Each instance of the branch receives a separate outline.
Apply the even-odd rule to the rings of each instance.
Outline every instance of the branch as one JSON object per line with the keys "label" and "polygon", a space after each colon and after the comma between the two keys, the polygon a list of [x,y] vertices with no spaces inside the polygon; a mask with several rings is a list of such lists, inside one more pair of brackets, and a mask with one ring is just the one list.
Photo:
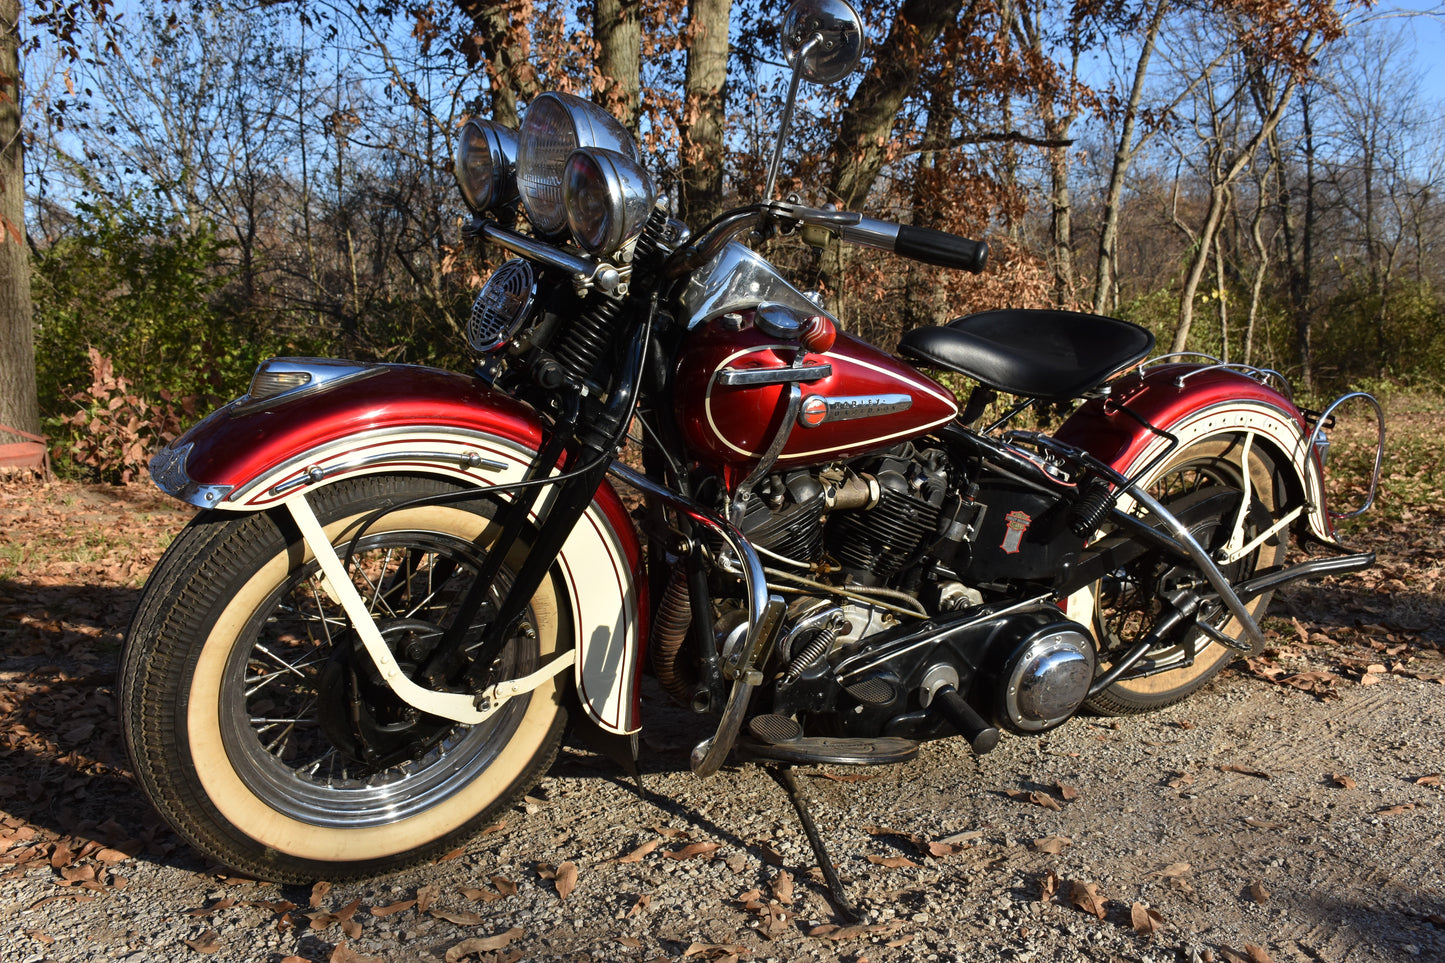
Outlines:
{"label": "branch", "polygon": [[941,141],[922,143],[905,152],[904,156],[943,152],[971,145],[995,143],[1015,143],[1044,148],[1070,147],[1077,141],[1072,138],[1044,138],[1032,136],[1019,131],[1004,131],[967,134]]}

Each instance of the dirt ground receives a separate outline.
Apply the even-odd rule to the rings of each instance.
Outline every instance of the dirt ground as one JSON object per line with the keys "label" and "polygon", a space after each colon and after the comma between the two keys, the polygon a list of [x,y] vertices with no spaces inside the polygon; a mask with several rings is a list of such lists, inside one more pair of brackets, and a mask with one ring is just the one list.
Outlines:
{"label": "dirt ground", "polygon": [[[145,576],[188,513],[141,486],[114,488],[0,479],[0,958],[11,961],[119,959],[264,961],[760,959],[764,960],[1307,961],[1445,960],[1444,822],[1445,622],[1441,617],[1445,506],[1433,470],[1417,457],[1390,485],[1396,501],[1351,535],[1381,561],[1366,574],[1292,589],[1278,597],[1265,624],[1272,643],[1264,657],[1233,669],[1193,700],[1162,713],[1126,719],[1080,718],[1038,739],[1010,738],[981,760],[957,740],[926,745],[914,763],[879,770],[802,770],[800,779],[848,892],[866,918],[854,926],[836,916],[787,797],[763,769],[735,766],[704,782],[687,772],[687,751],[707,730],[652,698],[645,707],[643,797],[609,759],[569,747],[535,793],[490,830],[435,865],[367,883],[296,888],[238,879],[202,862],[155,817],[131,781],[113,718],[112,676],[122,633]],[[1436,413],[1418,412],[1416,428],[1432,432]]]}

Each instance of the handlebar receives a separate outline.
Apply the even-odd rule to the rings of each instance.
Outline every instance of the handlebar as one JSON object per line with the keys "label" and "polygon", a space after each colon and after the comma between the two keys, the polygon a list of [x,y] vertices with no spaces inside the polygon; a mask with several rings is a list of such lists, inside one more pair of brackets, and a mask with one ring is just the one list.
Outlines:
{"label": "handlebar", "polygon": [[857,224],[843,227],[841,234],[844,241],[889,251],[908,258],[932,265],[966,270],[977,274],[985,268],[989,251],[988,244],[935,229],[899,224],[861,216]]}
{"label": "handlebar", "polygon": [[814,208],[789,201],[774,201],[729,211],[710,224],[692,246],[675,253],[663,271],[666,276],[673,277],[697,268],[711,260],[736,236],[776,222],[807,225],[822,228],[840,237],[845,242],[887,251],[928,264],[980,273],[987,264],[989,244],[935,229],[899,224],[850,212]]}

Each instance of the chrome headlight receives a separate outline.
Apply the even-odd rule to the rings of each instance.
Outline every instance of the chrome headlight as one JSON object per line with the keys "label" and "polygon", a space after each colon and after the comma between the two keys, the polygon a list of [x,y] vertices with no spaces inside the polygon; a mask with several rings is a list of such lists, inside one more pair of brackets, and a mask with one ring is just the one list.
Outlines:
{"label": "chrome headlight", "polygon": [[578,245],[591,254],[604,255],[617,250],[637,237],[644,227],[653,205],[653,188],[647,172],[631,157],[611,150],[582,148],[571,153],[566,165],[563,181],[563,196],[569,227]]}
{"label": "chrome headlight", "polygon": [[550,92],[539,96],[530,105],[519,133],[516,178],[522,202],[534,228],[542,235],[556,235],[567,227],[568,219],[563,196],[563,178],[570,155],[579,148],[596,147],[614,151],[636,160],[636,148],[628,132],[603,109],[570,94]]}
{"label": "chrome headlight", "polygon": [[474,212],[481,213],[509,200],[516,194],[515,168],[518,149],[516,132],[493,122],[473,119],[467,122],[460,132],[454,162],[454,173],[465,201]]}

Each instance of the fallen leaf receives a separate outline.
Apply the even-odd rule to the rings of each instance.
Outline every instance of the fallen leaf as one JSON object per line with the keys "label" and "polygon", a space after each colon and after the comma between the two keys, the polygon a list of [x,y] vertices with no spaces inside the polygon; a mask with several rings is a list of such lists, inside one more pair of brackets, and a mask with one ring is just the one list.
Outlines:
{"label": "fallen leaf", "polygon": [[1442,782],[1442,774],[1434,774],[1420,777],[1414,780],[1414,784],[1422,786],[1441,786]]}
{"label": "fallen leaf", "polygon": [[1187,895],[1193,894],[1194,890],[1192,886],[1187,880],[1182,877],[1169,878],[1169,885],[1172,890]]}
{"label": "fallen leaf", "polygon": [[488,937],[477,937],[464,940],[447,950],[444,957],[446,963],[457,963],[467,956],[490,952],[504,948],[525,934],[525,929],[518,927],[514,927],[504,932]]}
{"label": "fallen leaf", "polygon": [[55,942],[54,938],[38,929],[29,929],[24,931],[24,935],[33,939],[45,945],[50,945]]}
{"label": "fallen leaf", "polygon": [[928,855],[935,858],[942,858],[956,854],[970,848],[967,844],[960,844],[948,843],[940,840],[927,843],[926,850]]}
{"label": "fallen leaf", "polygon": [[683,952],[682,959],[699,954],[709,958],[716,958],[722,956],[740,956],[750,953],[746,946],[735,944],[707,944],[694,942]]}
{"label": "fallen leaf", "polygon": [[1053,785],[1053,787],[1064,801],[1069,802],[1075,801],[1079,795],[1077,790],[1073,787],[1057,781]]}
{"label": "fallen leaf", "polygon": [[418,888],[416,892],[415,901],[416,909],[418,913],[425,913],[429,909],[432,902],[439,894],[440,890],[438,886],[429,884]]}
{"label": "fallen leaf", "polygon": [[1271,895],[1270,891],[1259,881],[1253,881],[1248,886],[1246,890],[1251,899],[1257,903],[1262,905],[1268,901]]}
{"label": "fallen leaf", "polygon": [[219,934],[214,930],[207,930],[194,940],[187,940],[183,941],[187,946],[199,953],[209,955],[217,952],[221,949]]}
{"label": "fallen leaf", "polygon": [[1064,849],[1073,844],[1070,838],[1059,836],[1050,836],[1033,840],[1033,848],[1039,852],[1055,855],[1061,854]]}
{"label": "fallen leaf", "polygon": [[466,911],[456,911],[438,908],[429,910],[429,916],[450,922],[457,925],[472,926],[480,924],[484,921],[482,917],[474,913]]}
{"label": "fallen leaf", "polygon": [[1346,789],[1352,789],[1356,788],[1357,784],[1355,780],[1348,776],[1340,773],[1333,773],[1330,778],[1336,786]]}
{"label": "fallen leaf", "polygon": [[1191,868],[1191,864],[1187,862],[1175,862],[1168,865],[1151,875],[1167,878],[1181,877],[1189,872]]}
{"label": "fallen leaf", "polygon": [[883,857],[875,855],[868,855],[867,860],[871,863],[893,869],[908,867],[918,868],[918,864],[903,856]]}
{"label": "fallen leaf", "polygon": [[793,887],[794,879],[791,873],[783,870],[774,878],[769,887],[774,899],[785,905],[791,905],[793,901]]}
{"label": "fallen leaf", "polygon": [[1413,809],[1417,807],[1418,803],[1405,803],[1375,810],[1378,815],[1393,815],[1405,812]]}
{"label": "fallen leaf", "polygon": [[369,956],[360,954],[350,948],[344,941],[336,946],[328,958],[328,963],[386,963],[379,957]]}
{"label": "fallen leaf", "polygon": [[616,942],[624,946],[631,948],[640,948],[644,943],[636,937],[625,936],[617,938]]}
{"label": "fallen leaf", "polygon": [[458,891],[465,897],[476,901],[491,902],[499,900],[503,898],[501,894],[494,891],[475,888],[463,888]]}
{"label": "fallen leaf", "polygon": [[1136,934],[1140,936],[1149,937],[1162,930],[1164,925],[1162,916],[1156,911],[1136,902],[1131,906],[1131,922]]}
{"label": "fallen leaf", "polygon": [[635,863],[639,862],[647,855],[656,850],[661,843],[661,838],[654,839],[632,850],[632,851],[616,860],[619,863]]}
{"label": "fallen leaf", "polygon": [[1051,900],[1057,892],[1059,887],[1060,881],[1059,877],[1054,873],[1050,871],[1040,882],[1040,902],[1047,902]]}
{"label": "fallen leaf", "polygon": [[662,855],[675,860],[683,860],[699,856],[709,855],[720,848],[720,844],[715,842],[696,842],[688,845],[679,850],[673,851],[664,851]]}
{"label": "fallen leaf", "polygon": [[578,870],[576,864],[567,860],[558,866],[554,884],[560,898],[565,899],[575,890],[578,877]]}
{"label": "fallen leaf", "polygon": [[505,897],[517,895],[518,890],[517,884],[504,877],[498,876],[494,876],[489,879],[493,885],[500,894]]}
{"label": "fallen leaf", "polygon": [[309,902],[311,909],[320,908],[322,901],[332,888],[332,883],[325,881],[318,881],[312,886]]}
{"label": "fallen leaf", "polygon": [[634,904],[625,914],[625,918],[632,918],[637,916],[646,911],[650,905],[651,895],[644,894],[639,896]]}
{"label": "fallen leaf", "polygon": [[1264,948],[1251,944],[1246,944],[1243,952],[1237,951],[1227,947],[1221,947],[1221,952],[1227,963],[1272,963],[1272,959]]}
{"label": "fallen leaf", "polygon": [[1074,881],[1070,893],[1070,902],[1076,907],[1085,912],[1093,915],[1102,920],[1107,914],[1107,899],[1098,892],[1097,885],[1091,882]]}

